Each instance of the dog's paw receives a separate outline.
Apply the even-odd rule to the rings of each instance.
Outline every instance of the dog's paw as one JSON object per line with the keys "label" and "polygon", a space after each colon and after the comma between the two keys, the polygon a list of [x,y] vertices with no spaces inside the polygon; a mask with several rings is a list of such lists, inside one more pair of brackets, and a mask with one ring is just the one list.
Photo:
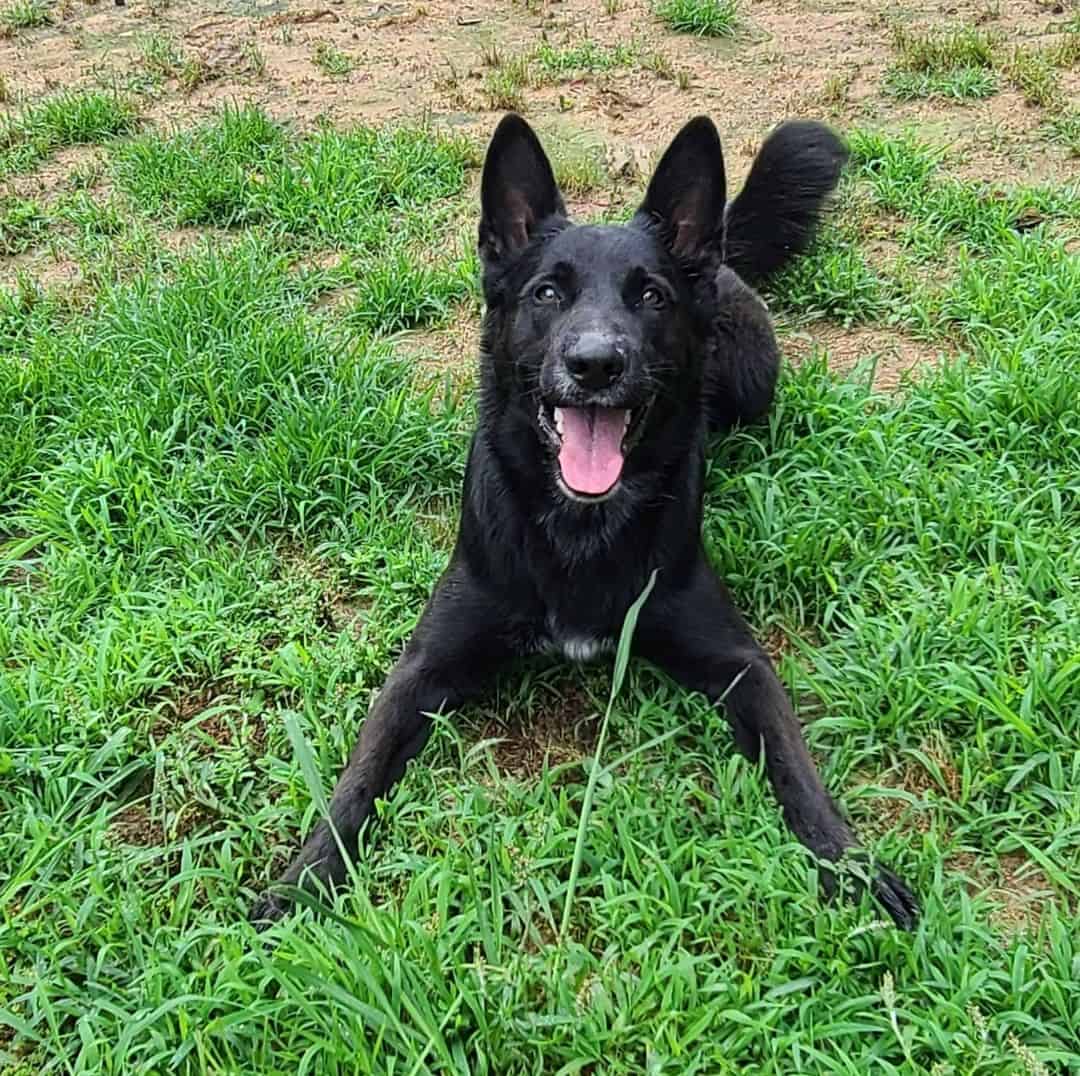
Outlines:
{"label": "dog's paw", "polygon": [[824,870],[821,875],[822,888],[828,901],[840,896],[845,900],[858,902],[867,889],[900,929],[907,931],[915,929],[920,913],[919,903],[909,888],[893,871],[879,864],[870,863],[863,852],[852,853],[850,849],[845,857],[832,868]]}
{"label": "dog's paw", "polygon": [[267,892],[252,905],[248,915],[248,921],[254,926],[257,931],[263,931],[282,919],[288,911],[288,904],[280,898]]}
{"label": "dog's paw", "polygon": [[878,866],[875,871],[871,887],[871,892],[901,930],[909,931],[915,929],[920,913],[920,908],[916,898],[904,882],[891,870]]}

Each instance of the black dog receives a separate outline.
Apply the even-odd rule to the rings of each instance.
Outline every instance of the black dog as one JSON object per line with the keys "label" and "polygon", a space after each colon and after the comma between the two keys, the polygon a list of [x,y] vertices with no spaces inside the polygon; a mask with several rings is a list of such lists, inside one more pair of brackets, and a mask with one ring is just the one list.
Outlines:
{"label": "black dog", "polygon": [[[429,737],[430,713],[457,707],[483,690],[498,671],[518,656],[552,650],[579,661],[613,648],[628,608],[657,570],[655,589],[639,615],[634,650],[692,690],[725,703],[739,749],[755,760],[761,754],[786,821],[798,838],[825,861],[835,862],[858,849],[858,841],[823,787],[784,688],[704,556],[700,538],[706,434],[761,415],[770,405],[780,363],[766,307],[740,279],[761,279],[804,250],[847,156],[838,138],[817,123],[781,125],[765,143],[738,198],[727,205],[722,152],[716,129],[705,116],[689,122],[665,152],[636,216],[625,226],[574,226],[568,219],[547,158],[530,126],[513,114],[499,123],[483,170],[480,239],[486,302],[479,425],[470,446],[457,547],[408,644],[360,730],[359,740],[332,796],[329,823],[319,822],[282,880],[288,884],[340,883],[376,799],[385,795]],[[899,926],[913,925],[917,902],[889,870],[870,867],[871,889]],[[280,898],[268,897],[251,913],[256,922],[275,918],[285,910]]]}

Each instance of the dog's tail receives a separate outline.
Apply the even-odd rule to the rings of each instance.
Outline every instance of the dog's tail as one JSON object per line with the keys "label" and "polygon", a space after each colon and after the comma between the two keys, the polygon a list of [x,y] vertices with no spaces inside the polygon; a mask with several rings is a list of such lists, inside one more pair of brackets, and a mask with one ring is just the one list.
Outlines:
{"label": "dog's tail", "polygon": [[723,261],[747,281],[754,284],[775,273],[807,249],[815,235],[829,197],[836,186],[849,154],[844,142],[829,128],[819,122],[795,120],[782,123],[766,138],[754,160],[742,190],[725,208],[723,231]]}

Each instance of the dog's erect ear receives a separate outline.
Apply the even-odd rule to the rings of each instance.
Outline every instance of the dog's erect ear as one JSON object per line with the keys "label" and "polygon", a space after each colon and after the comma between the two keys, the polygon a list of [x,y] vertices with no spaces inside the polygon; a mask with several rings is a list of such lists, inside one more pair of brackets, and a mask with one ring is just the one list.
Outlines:
{"label": "dog's erect ear", "polygon": [[645,218],[659,223],[668,246],[679,257],[690,257],[698,253],[720,228],[726,200],[726,182],[721,142],[715,126],[707,116],[698,116],[687,123],[677,135],[662,157],[649,184],[645,199],[638,211],[637,219]]}
{"label": "dog's erect ear", "polygon": [[497,127],[486,154],[482,177],[479,246],[482,257],[489,261],[495,261],[524,247],[542,221],[549,217],[565,215],[565,209],[548,159],[534,131],[519,115],[506,114]]}

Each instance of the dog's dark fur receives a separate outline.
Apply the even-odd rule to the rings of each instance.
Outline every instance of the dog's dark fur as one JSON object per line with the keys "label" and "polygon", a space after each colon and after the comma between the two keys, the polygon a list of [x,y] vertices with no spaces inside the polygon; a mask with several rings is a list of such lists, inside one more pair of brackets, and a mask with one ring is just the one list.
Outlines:
{"label": "dog's dark fur", "polygon": [[[727,205],[721,145],[713,124],[702,116],[686,125],[664,155],[637,216],[626,226],[574,226],[568,219],[548,161],[533,131],[517,116],[507,116],[495,132],[484,166],[479,236],[487,310],[483,330],[480,417],[468,458],[459,535],[453,558],[368,717],[331,801],[330,820],[318,823],[282,880],[288,884],[339,883],[377,798],[386,795],[430,734],[430,713],[459,706],[485,689],[497,672],[518,656],[550,650],[580,659],[613,648],[627,611],[655,569],[658,577],[634,635],[634,650],[692,690],[724,702],[738,747],[754,760],[761,755],[786,821],[798,838],[825,861],[836,862],[858,848],[858,841],[823,787],[782,684],[704,556],[700,537],[706,434],[764,414],[771,402],[780,362],[766,307],[741,279],[762,280],[805,248],[846,158],[843,146],[829,130],[814,123],[785,123],[767,139],[739,196]],[[577,494],[561,469],[560,439],[553,416],[567,412],[627,416],[620,477],[603,496]],[[870,888],[901,927],[915,923],[917,902],[888,869],[869,868]],[[283,897],[268,897],[252,913],[259,922],[282,914]]]}

